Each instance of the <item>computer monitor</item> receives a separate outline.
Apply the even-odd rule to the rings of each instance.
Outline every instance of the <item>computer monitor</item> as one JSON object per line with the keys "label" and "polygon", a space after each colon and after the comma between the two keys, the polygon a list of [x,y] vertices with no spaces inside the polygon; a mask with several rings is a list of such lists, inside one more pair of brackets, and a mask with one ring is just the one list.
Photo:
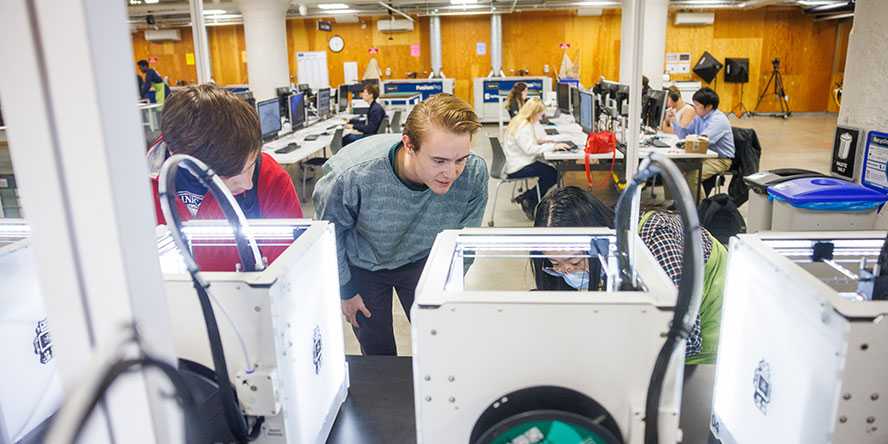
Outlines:
{"label": "computer monitor", "polygon": [[302,127],[305,121],[305,109],[304,94],[300,93],[294,93],[289,98],[289,109],[291,126],[294,131]]}
{"label": "computer monitor", "polygon": [[658,128],[663,117],[665,108],[667,91],[663,90],[658,90],[650,89],[644,98],[644,101],[642,105],[642,119],[643,125],[653,128]]}
{"label": "computer monitor", "polygon": [[281,116],[285,116],[289,115],[289,98],[291,93],[291,89],[288,85],[287,87],[282,87],[276,88],[276,93],[278,97],[280,112]]}
{"label": "computer monitor", "polygon": [[566,83],[558,83],[557,86],[556,96],[557,98],[557,107],[562,113],[567,114],[571,112],[570,101],[570,84]]}
{"label": "computer monitor", "polygon": [[630,89],[629,85],[622,84],[618,84],[617,90],[612,98],[615,99],[620,114],[625,115],[629,115],[629,99]]}
{"label": "computer monitor", "polygon": [[279,103],[277,98],[274,98],[262,101],[257,103],[257,111],[260,123],[261,137],[263,141],[274,139],[281,129],[281,117]]}
{"label": "computer monitor", "polygon": [[338,112],[342,113],[347,111],[348,107],[350,88],[350,84],[343,84],[338,87],[337,104],[337,108]]}
{"label": "computer monitor", "polygon": [[592,93],[585,91],[579,91],[579,104],[580,114],[579,123],[585,133],[590,133],[593,131],[594,115],[594,106],[593,104],[594,98]]}
{"label": "computer monitor", "polygon": [[571,85],[570,92],[570,100],[574,121],[578,122],[580,118],[580,100],[579,96],[580,92],[579,88]]}
{"label": "computer monitor", "polygon": [[330,99],[330,88],[322,88],[317,91],[317,98],[316,105],[317,113],[319,118],[325,118],[331,114]]}

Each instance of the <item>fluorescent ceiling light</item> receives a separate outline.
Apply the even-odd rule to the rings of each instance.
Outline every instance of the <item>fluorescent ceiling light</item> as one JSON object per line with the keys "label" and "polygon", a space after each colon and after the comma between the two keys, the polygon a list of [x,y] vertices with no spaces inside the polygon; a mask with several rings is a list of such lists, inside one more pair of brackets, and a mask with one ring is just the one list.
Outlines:
{"label": "fluorescent ceiling light", "polygon": [[358,12],[357,10],[351,9],[342,9],[338,10],[335,10],[325,11],[324,14],[354,14]]}
{"label": "fluorescent ceiling light", "polygon": [[604,1],[602,0],[596,1],[582,1],[573,4],[576,6],[617,6],[621,3],[618,1]]}
{"label": "fluorescent ceiling light", "polygon": [[461,5],[474,4],[478,3],[478,0],[450,0],[450,3],[454,5]]}
{"label": "fluorescent ceiling light", "polygon": [[[836,4],[837,2],[834,0],[798,0],[797,3],[803,6],[820,6]],[[843,2],[839,2],[839,4],[845,4],[844,0]]]}
{"label": "fluorescent ceiling light", "polygon": [[346,4],[338,3],[322,3],[317,5],[318,8],[324,10],[342,10],[347,9],[350,7]]}
{"label": "fluorescent ceiling light", "polygon": [[203,11],[204,16],[205,15],[217,15],[224,14],[228,11],[220,9],[208,9]]}
{"label": "fluorescent ceiling light", "polygon": [[144,0],[144,3],[147,4],[155,4],[159,3],[159,0]]}
{"label": "fluorescent ceiling light", "polygon": [[480,9],[484,9],[489,7],[487,5],[477,4],[461,4],[459,5],[454,5],[442,7],[442,9],[453,10],[459,10]]}
{"label": "fluorescent ceiling light", "polygon": [[229,19],[240,18],[243,16],[240,14],[216,14],[218,15],[213,15],[209,17],[206,18],[209,19],[214,19],[212,20],[221,19]]}

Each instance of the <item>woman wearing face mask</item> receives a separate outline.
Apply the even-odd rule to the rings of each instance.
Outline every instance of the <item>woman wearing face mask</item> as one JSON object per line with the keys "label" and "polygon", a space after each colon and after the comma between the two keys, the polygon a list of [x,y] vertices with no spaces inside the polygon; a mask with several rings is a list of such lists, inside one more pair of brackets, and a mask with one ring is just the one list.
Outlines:
{"label": "woman wearing face mask", "polygon": [[[694,330],[687,339],[686,364],[714,364],[718,345],[723,290],[727,261],[727,250],[704,228],[703,233],[704,260],[705,266],[703,295],[699,314]],[[591,227],[602,226],[613,228],[613,211],[589,193],[577,187],[567,187],[554,190],[544,198],[537,209],[534,227]],[[597,257],[589,258],[577,257],[588,252],[562,252],[546,251],[546,259],[537,258],[532,260],[535,279],[538,290],[596,290],[602,287],[601,265]],[[681,278],[682,247],[684,242],[681,219],[677,214],[658,211],[645,211],[639,221],[639,236],[672,281],[677,285]]]}

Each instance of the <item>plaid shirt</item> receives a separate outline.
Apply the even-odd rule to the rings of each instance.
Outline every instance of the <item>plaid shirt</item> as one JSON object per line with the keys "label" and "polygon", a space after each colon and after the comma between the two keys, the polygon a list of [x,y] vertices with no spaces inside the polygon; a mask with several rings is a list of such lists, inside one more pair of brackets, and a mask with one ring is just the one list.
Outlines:
{"label": "plaid shirt", "polygon": [[[661,212],[652,212],[641,227],[640,232],[641,239],[667,274],[674,284],[678,285],[682,275],[682,253],[684,242],[683,225],[680,218],[677,214]],[[699,312],[693,329],[686,341],[686,357],[691,357],[699,353],[702,349],[701,324]],[[713,246],[709,232],[703,229],[703,240],[704,262],[708,261]]]}

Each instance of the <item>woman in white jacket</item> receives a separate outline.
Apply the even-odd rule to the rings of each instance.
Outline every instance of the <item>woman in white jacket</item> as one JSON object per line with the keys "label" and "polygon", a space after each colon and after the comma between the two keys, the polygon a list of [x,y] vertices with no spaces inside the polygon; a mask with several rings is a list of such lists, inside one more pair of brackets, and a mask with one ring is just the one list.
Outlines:
{"label": "woman in white jacket", "polygon": [[[525,103],[507,127],[503,148],[506,159],[505,172],[508,178],[522,178],[537,177],[540,196],[544,195],[549,189],[557,183],[557,171],[554,167],[539,160],[544,153],[561,149],[567,149],[567,145],[548,140],[539,139],[537,135],[539,122],[545,111],[545,105],[537,98],[533,98]],[[534,211],[538,202],[536,188],[532,188],[519,196],[514,200],[520,203],[527,217],[532,220]]]}

